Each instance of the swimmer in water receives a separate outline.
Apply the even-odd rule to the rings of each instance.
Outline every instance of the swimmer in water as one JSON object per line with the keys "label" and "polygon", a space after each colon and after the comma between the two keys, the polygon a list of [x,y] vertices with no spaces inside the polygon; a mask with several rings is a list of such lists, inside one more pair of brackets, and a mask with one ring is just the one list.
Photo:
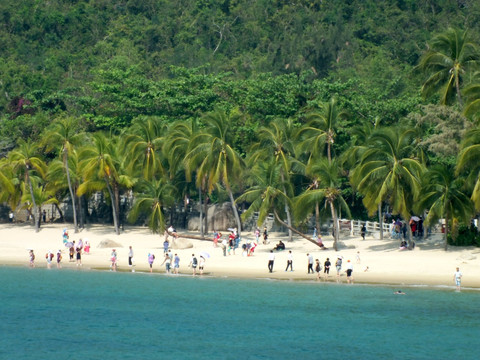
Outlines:
{"label": "swimmer in water", "polygon": [[407,294],[401,291],[402,290],[398,290],[394,292],[394,294],[401,295],[405,295]]}

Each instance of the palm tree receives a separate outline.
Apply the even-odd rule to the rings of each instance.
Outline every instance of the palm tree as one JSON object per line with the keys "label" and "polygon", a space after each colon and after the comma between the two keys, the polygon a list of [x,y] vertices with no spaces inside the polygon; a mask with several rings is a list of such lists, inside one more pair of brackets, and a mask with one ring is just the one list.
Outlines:
{"label": "palm tree", "polygon": [[465,116],[470,117],[476,120],[480,117],[480,72],[477,71],[473,76],[473,80],[464,88],[463,94],[466,99],[466,105],[464,111]]}
{"label": "palm tree", "polygon": [[204,181],[206,189],[210,193],[218,183],[223,183],[228,193],[231,203],[232,208],[237,224],[238,233],[240,236],[241,230],[241,223],[234,199],[230,181],[230,177],[239,175],[243,165],[243,161],[238,153],[233,147],[233,126],[236,120],[237,114],[228,115],[220,110],[207,114],[202,118],[205,122],[206,127],[198,134],[194,136],[189,144],[189,148],[186,158],[186,165],[187,173],[191,174],[194,169],[197,173],[196,180],[197,187],[201,187]]}
{"label": "palm tree", "polygon": [[15,210],[20,200],[21,196],[21,191],[19,188],[19,182],[15,175],[11,164],[6,157],[5,158],[0,159],[0,203],[7,203],[12,210]]}
{"label": "palm tree", "polygon": [[[33,196],[32,198],[31,193],[25,190],[21,199],[22,202],[25,203],[28,210],[31,211],[31,204],[36,204],[39,210],[38,214],[40,217],[41,211],[43,205],[54,204],[58,205],[58,201],[55,197],[55,189],[47,189],[47,184],[43,184],[39,183],[40,179],[32,175],[31,180],[33,191]],[[25,184],[22,185],[25,187]]]}
{"label": "palm tree", "polygon": [[[259,141],[253,144],[250,150],[249,162],[250,166],[260,161],[266,161],[273,158],[280,166],[280,171],[279,175],[282,183],[284,184],[284,195],[292,197],[293,191],[288,192],[287,189],[291,187],[286,185],[290,183],[290,172],[294,158],[295,144],[294,140],[297,129],[293,120],[291,119],[286,120],[281,118],[276,118],[269,125],[259,128],[257,136]],[[289,236],[289,241],[292,241],[292,217],[289,202],[284,202],[287,220]]]}
{"label": "palm tree", "polygon": [[473,200],[476,210],[480,212],[480,167],[478,159],[480,159],[480,127],[478,127],[468,132],[462,144],[462,149],[458,157],[456,172],[457,176],[461,172],[467,170],[468,172],[467,177],[469,183],[474,183],[471,199]]}
{"label": "palm tree", "polygon": [[148,181],[143,180],[139,183],[135,193],[135,198],[134,203],[128,215],[128,220],[132,222],[136,221],[141,214],[146,214],[147,216],[148,227],[152,230],[153,233],[163,233],[165,229],[165,222],[162,207],[172,205],[175,199],[174,194],[176,190],[175,187],[169,184],[162,178],[161,179]]}
{"label": "palm tree", "polygon": [[9,157],[14,169],[18,170],[24,175],[24,180],[28,187],[33,205],[33,213],[35,224],[35,231],[38,232],[40,228],[40,213],[36,203],[31,178],[31,171],[34,171],[44,178],[46,165],[42,159],[38,155],[38,145],[31,142],[27,142],[22,139],[18,143],[18,147],[9,153]]}
{"label": "palm tree", "polygon": [[292,231],[313,243],[319,245],[316,241],[290,226],[281,219],[286,208],[285,204],[288,204],[288,209],[293,207],[290,197],[286,195],[286,187],[290,191],[291,184],[282,182],[281,178],[282,166],[279,162],[272,158],[272,159],[255,163],[252,167],[247,170],[246,183],[248,187],[244,193],[237,198],[237,202],[245,201],[251,204],[242,215],[243,220],[250,218],[256,211],[258,214],[257,226],[263,224],[268,215],[273,212],[277,221]]}
{"label": "palm tree", "polygon": [[409,219],[413,202],[420,190],[420,180],[424,167],[418,160],[409,156],[413,150],[412,141],[414,131],[391,128],[377,130],[371,135],[368,149],[364,151],[359,164],[350,177],[352,185],[364,196],[363,202],[369,214],[373,214],[383,202],[389,203],[395,213],[399,214],[405,219]]}
{"label": "palm tree", "polygon": [[339,206],[345,210],[348,216],[350,216],[350,211],[348,206],[342,196],[340,185],[341,168],[336,160],[329,162],[328,159],[323,159],[308,166],[307,173],[315,178],[317,185],[313,187],[311,186],[307,189],[295,199],[295,213],[298,219],[303,219],[310,215],[313,208],[317,208],[318,204],[324,202],[326,207],[330,208],[334,229],[334,247],[337,252],[338,250],[339,228],[338,223],[336,207]]}
{"label": "palm tree", "polygon": [[440,104],[448,104],[453,96],[456,95],[460,108],[464,107],[461,95],[461,85],[466,72],[480,64],[480,53],[476,44],[471,41],[467,33],[469,32],[458,29],[449,28],[447,31],[434,37],[431,43],[431,47],[427,51],[422,57],[418,66],[419,69],[426,73],[427,78],[422,87],[422,93],[426,98],[436,93],[440,93]]}
{"label": "palm tree", "polygon": [[339,122],[347,117],[347,113],[339,109],[336,98],[331,98],[329,102],[320,104],[320,111],[314,111],[309,113],[307,117],[308,122],[305,126],[301,128],[298,134],[300,141],[299,147],[303,152],[307,152],[314,156],[323,155],[325,143],[327,147],[327,158],[330,163],[332,160],[332,147],[335,141],[336,134],[335,129],[338,123]]}
{"label": "palm tree", "polygon": [[163,169],[160,157],[161,152],[159,151],[162,143],[162,135],[166,130],[157,118],[137,118],[131,127],[127,129],[125,139],[128,146],[128,155],[131,167],[138,167],[143,176],[144,179],[148,180],[155,177],[157,171],[163,172]]}
{"label": "palm tree", "polygon": [[73,118],[70,117],[66,118],[62,118],[54,123],[53,127],[44,135],[43,140],[47,150],[51,150],[52,148],[59,147],[59,153],[61,156],[63,164],[63,169],[67,177],[68,187],[72,204],[73,216],[75,233],[78,233],[78,225],[76,209],[76,195],[72,185],[69,162],[69,155],[73,150],[75,146],[80,144],[85,137],[83,133],[78,131],[78,122]]}
{"label": "palm tree", "polygon": [[444,165],[436,165],[427,171],[423,179],[423,184],[420,199],[417,205],[418,210],[421,211],[428,209],[428,214],[425,223],[428,225],[441,218],[445,218],[445,250],[447,250],[448,244],[447,239],[449,231],[449,221],[455,217],[467,222],[474,213],[474,206],[472,201],[462,190],[464,181],[461,179],[456,179],[453,170]]}
{"label": "palm tree", "polygon": [[125,166],[122,146],[124,140],[114,136],[108,137],[104,134],[99,132],[93,135],[93,143],[81,150],[79,157],[81,160],[79,165],[83,173],[84,180],[77,190],[77,195],[82,195],[88,192],[102,190],[106,188],[110,197],[114,224],[116,234],[120,235],[119,222],[119,211],[120,187],[132,188],[134,182],[125,172]]}

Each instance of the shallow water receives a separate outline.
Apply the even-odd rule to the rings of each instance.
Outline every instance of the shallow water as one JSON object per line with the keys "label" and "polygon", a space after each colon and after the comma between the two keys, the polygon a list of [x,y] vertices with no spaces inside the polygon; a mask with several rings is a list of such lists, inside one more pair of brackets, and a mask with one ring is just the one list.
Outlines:
{"label": "shallow water", "polygon": [[179,277],[154,274],[59,270],[0,267],[1,294],[0,359],[103,359],[321,359],[477,359],[480,348],[479,292],[455,292],[451,289],[403,288],[407,296],[393,295],[393,288],[382,286],[322,284],[281,281]]}

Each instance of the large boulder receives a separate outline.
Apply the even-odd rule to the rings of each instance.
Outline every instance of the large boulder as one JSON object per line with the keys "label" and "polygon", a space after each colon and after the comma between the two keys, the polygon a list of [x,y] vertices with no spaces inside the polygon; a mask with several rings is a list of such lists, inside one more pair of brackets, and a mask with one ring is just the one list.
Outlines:
{"label": "large boulder", "polygon": [[[232,210],[231,203],[227,202],[226,203],[209,205],[208,208],[208,229],[205,231],[210,232],[214,230],[226,231],[229,227],[230,228],[236,227],[236,221]],[[199,216],[189,218],[188,225],[188,231],[200,231],[200,221]]]}

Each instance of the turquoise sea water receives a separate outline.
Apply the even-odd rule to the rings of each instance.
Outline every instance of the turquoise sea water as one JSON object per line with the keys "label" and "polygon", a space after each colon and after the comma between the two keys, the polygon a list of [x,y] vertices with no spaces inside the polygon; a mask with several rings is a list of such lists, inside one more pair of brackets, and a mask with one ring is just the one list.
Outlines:
{"label": "turquoise sea water", "polygon": [[0,301],[0,359],[276,359],[478,359],[480,352],[480,293],[426,288],[403,288],[407,296],[392,295],[394,288],[380,286],[324,284],[277,281],[179,277],[153,274],[0,267],[1,296]]}

